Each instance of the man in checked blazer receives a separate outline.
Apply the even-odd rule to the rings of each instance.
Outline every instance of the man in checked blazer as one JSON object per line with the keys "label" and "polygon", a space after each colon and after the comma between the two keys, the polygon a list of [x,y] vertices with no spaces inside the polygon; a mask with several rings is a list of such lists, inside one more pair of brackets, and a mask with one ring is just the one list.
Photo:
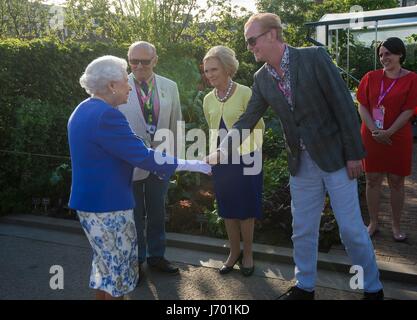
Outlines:
{"label": "man in checked blazer", "polygon": [[[155,149],[162,143],[166,146],[166,142],[159,139],[155,134],[169,131],[173,134],[168,139],[169,146],[166,152],[174,156],[178,156],[177,133],[177,123],[182,120],[181,108],[177,84],[171,80],[154,73],[154,68],[157,64],[158,58],[155,46],[149,42],[140,41],[132,44],[128,51],[128,61],[132,72],[128,78],[129,83],[132,88],[127,104],[121,105],[118,108],[126,117],[133,131]],[[140,271],[142,275],[142,264],[146,259],[148,266],[163,272],[172,273],[178,273],[178,267],[165,259],[165,201],[170,181],[163,181],[153,174],[141,169],[135,168],[133,176],[133,184],[136,206],[134,210],[135,223],[138,237],[138,252]],[[146,217],[146,229],[145,227],[145,215]],[[146,237],[143,231],[146,230]]]}
{"label": "man in checked blazer", "polygon": [[280,18],[276,14],[266,13],[252,15],[245,25],[245,37],[248,49],[254,54],[256,61],[266,62],[254,75],[253,94],[246,111],[235,124],[233,128],[222,142],[217,152],[210,155],[207,160],[212,163],[217,163],[222,156],[231,155],[233,135],[242,133],[242,129],[252,129],[270,105],[279,118],[285,135],[289,169],[291,174],[290,185],[292,201],[293,237],[296,285],[280,298],[287,300],[304,299],[314,299],[314,294],[317,266],[318,239],[321,214],[324,206],[326,192],[329,193],[332,207],[339,226],[341,237],[347,252],[353,263],[363,268],[364,299],[383,299],[383,292],[372,243],[362,219],[359,203],[356,178],[362,173],[361,159],[366,155],[361,140],[357,113],[350,94],[338,71],[324,48],[319,47],[303,48],[294,48],[284,43]]}

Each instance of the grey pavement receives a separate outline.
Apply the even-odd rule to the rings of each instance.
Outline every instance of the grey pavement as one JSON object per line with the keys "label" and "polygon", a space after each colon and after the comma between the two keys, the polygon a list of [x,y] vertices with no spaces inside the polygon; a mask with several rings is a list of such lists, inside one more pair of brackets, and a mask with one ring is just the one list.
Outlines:
{"label": "grey pavement", "polygon": [[[92,254],[88,241],[81,231],[78,222],[29,216],[19,218],[21,223],[14,215],[8,220],[4,218],[0,219],[0,299],[82,299],[88,300],[94,298],[94,290],[88,288],[88,283]],[[294,284],[292,262],[288,259],[289,249],[258,245],[255,246],[255,260],[256,270],[254,276],[247,278],[242,276],[237,266],[232,273],[222,276],[217,271],[227,254],[224,240],[173,234],[169,234],[166,257],[180,265],[180,275],[167,275],[152,271],[145,267],[145,276],[136,290],[127,297],[132,300],[271,300],[276,298]],[[350,274],[341,267],[345,257],[338,255],[321,255],[319,265],[324,265],[319,270],[317,282],[316,298],[320,300],[359,300],[362,296],[361,291],[349,289]],[[412,270],[408,270],[401,282],[401,272],[394,272],[395,278],[388,271],[387,278],[383,280],[387,299],[417,299],[417,285],[414,281]],[[54,265],[62,266],[64,273],[64,290],[54,290],[50,288],[49,283],[52,276],[49,269]]]}

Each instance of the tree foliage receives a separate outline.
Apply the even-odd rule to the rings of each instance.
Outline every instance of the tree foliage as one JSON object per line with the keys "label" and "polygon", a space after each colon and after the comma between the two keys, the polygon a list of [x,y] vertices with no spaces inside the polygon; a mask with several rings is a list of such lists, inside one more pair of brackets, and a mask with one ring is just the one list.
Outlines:
{"label": "tree foliage", "polygon": [[271,12],[279,15],[284,26],[284,34],[287,42],[294,46],[304,46],[311,45],[305,40],[308,30],[304,24],[307,22],[318,21],[323,15],[331,13],[345,13],[350,11],[358,6],[362,7],[364,11],[392,8],[398,6],[398,0],[392,0],[371,1],[367,0],[325,0],[321,2],[308,0],[258,0],[256,3],[259,12]]}
{"label": "tree foliage", "polygon": [[129,0],[125,1],[119,0],[68,0],[65,21],[69,31],[69,37],[81,40],[101,39],[101,40],[110,38],[119,42],[131,42],[139,39],[151,42],[157,44],[175,43],[179,41],[184,31],[193,21],[193,14],[198,14],[197,0]]}
{"label": "tree foliage", "polygon": [[305,37],[307,30],[304,24],[308,19],[310,13],[313,8],[314,4],[311,0],[284,0],[280,1],[272,0],[257,0],[257,8],[259,12],[271,12],[279,15],[284,26],[284,35],[287,42],[294,46],[301,46],[306,45]]}
{"label": "tree foliage", "polygon": [[31,38],[45,36],[49,30],[49,20],[51,15],[49,11],[49,7],[44,5],[41,0],[34,0],[30,1],[26,0],[0,0],[0,38],[10,37],[25,38]]}

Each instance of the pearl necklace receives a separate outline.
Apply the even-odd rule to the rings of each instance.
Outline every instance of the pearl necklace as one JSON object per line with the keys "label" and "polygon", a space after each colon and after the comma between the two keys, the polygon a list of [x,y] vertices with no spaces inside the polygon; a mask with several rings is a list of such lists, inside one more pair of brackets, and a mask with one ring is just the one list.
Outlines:
{"label": "pearl necklace", "polygon": [[231,80],[230,80],[228,88],[224,97],[222,98],[221,99],[218,95],[218,91],[216,88],[214,92],[215,94],[215,98],[216,96],[217,100],[223,103],[224,102],[230,97],[234,82]]}

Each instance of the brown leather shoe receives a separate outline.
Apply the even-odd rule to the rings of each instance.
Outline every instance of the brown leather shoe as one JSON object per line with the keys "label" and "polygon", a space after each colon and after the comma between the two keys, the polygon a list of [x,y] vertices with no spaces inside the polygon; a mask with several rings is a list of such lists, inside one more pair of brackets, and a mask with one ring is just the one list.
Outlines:
{"label": "brown leather shoe", "polygon": [[179,273],[179,268],[167,260],[163,257],[151,257],[147,259],[148,266],[150,267],[150,268],[161,272],[173,274]]}

